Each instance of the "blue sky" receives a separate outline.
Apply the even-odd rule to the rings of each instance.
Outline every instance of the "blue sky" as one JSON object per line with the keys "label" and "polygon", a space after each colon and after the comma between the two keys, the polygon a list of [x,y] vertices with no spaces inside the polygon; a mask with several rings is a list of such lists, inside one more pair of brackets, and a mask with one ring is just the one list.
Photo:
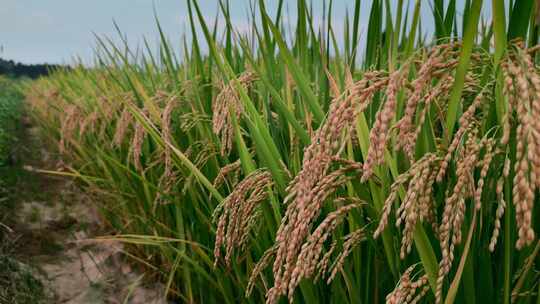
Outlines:
{"label": "blue sky", "polygon": [[[0,57],[28,63],[70,63],[77,56],[87,62],[91,62],[95,42],[94,33],[111,37],[118,38],[113,25],[113,19],[117,22],[133,47],[141,43],[143,35],[150,41],[157,41],[158,37],[155,24],[153,10],[154,6],[166,34],[171,41],[179,46],[180,38],[188,25],[186,0],[2,0],[2,8],[0,12]],[[247,26],[246,12],[249,6],[249,0],[232,0],[231,5],[233,22],[239,30]],[[346,0],[335,0],[333,15],[336,24],[335,29],[339,32],[347,9],[351,9],[354,2]],[[213,19],[218,11],[217,0],[199,0],[201,7],[208,20]],[[362,1],[361,16],[362,34],[368,21],[370,1]],[[422,0],[422,14],[425,24],[432,23],[429,1]],[[294,20],[295,0],[285,0],[291,14],[290,18]],[[275,10],[275,1],[267,1],[267,8],[271,11]],[[322,1],[315,0],[314,12],[320,11]],[[409,4],[412,8],[414,0]]]}

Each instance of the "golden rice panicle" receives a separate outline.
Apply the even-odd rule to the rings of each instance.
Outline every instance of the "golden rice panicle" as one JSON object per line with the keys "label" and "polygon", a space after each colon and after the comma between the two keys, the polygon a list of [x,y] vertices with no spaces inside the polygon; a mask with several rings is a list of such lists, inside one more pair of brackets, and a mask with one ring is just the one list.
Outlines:
{"label": "golden rice panicle", "polygon": [[341,94],[341,92],[338,85],[336,80],[335,79],[332,75],[330,71],[326,68],[325,69],[325,73],[327,77],[329,85],[330,95],[333,99],[338,98]]}
{"label": "golden rice panicle", "polygon": [[513,79],[509,72],[508,67],[508,60],[507,62],[503,62],[502,66],[502,70],[504,79],[503,91],[508,100],[507,104],[507,108],[503,117],[503,132],[500,141],[501,145],[505,146],[509,143],[511,131],[511,121],[515,107],[516,99],[513,93]]}
{"label": "golden rice panicle", "polygon": [[294,292],[300,281],[304,278],[308,278],[313,276],[321,256],[324,243],[335,229],[341,222],[346,214],[351,210],[360,206],[356,204],[349,204],[351,205],[340,206],[337,210],[330,213],[325,218],[308,238],[307,242],[303,244],[300,252],[296,261],[296,264],[292,272],[291,278],[288,284],[288,294],[289,302],[293,303],[293,298]]}
{"label": "golden rice panicle", "polygon": [[119,147],[120,147],[123,141],[132,121],[132,117],[130,112],[127,107],[125,107],[121,114],[119,119],[117,120],[116,129],[113,137],[113,141],[112,142],[114,146]]}
{"label": "golden rice panicle", "polygon": [[90,133],[94,131],[95,127],[95,125],[99,117],[99,114],[97,110],[95,110],[85,118],[82,122],[79,127],[79,136],[81,137],[85,135],[88,130]]}
{"label": "golden rice panicle", "polygon": [[266,289],[267,288],[267,284],[263,274],[264,269],[271,263],[272,258],[275,254],[277,247],[273,246],[265,251],[263,255],[255,265],[250,275],[246,289],[245,295],[247,299],[250,296],[256,283],[257,277],[261,277],[261,279]]}
{"label": "golden rice panicle", "polygon": [[[361,228],[348,234],[345,238],[342,251],[337,257],[333,268],[327,280],[327,284],[330,284],[336,276],[338,272],[341,272],[345,263],[346,258],[348,257],[354,248],[356,246],[365,239],[365,229]],[[324,271],[328,267],[326,262],[327,257],[325,255],[321,261],[322,262],[320,271]],[[328,252],[331,254],[332,249]]]}
{"label": "golden rice panicle", "polygon": [[406,64],[399,69],[395,71],[389,76],[388,85],[386,89],[386,100],[382,107],[378,112],[376,116],[375,122],[369,136],[370,144],[367,156],[364,165],[364,172],[362,177],[362,181],[365,181],[372,175],[373,167],[382,163],[384,156],[384,152],[389,135],[390,127],[396,113],[397,99],[397,95],[405,80],[408,72],[408,64]]}
{"label": "golden rice panicle", "polygon": [[178,105],[179,101],[177,96],[173,95],[168,97],[165,107],[161,115],[161,130],[162,136],[165,142],[164,152],[164,156],[165,172],[163,175],[165,179],[172,178],[172,153],[171,149],[169,145],[173,143],[173,137],[171,129],[171,124],[172,114],[174,110]]}
{"label": "golden rice panicle", "polygon": [[504,213],[505,208],[506,204],[503,197],[504,180],[502,176],[497,182],[496,188],[497,206],[494,223],[494,226],[492,234],[489,245],[489,251],[493,252],[497,243],[497,240],[500,233],[501,223],[501,219]]}
{"label": "golden rice panicle", "polygon": [[451,53],[452,44],[435,46],[429,53],[428,57],[421,66],[415,79],[412,83],[412,93],[407,99],[403,116],[396,124],[398,134],[396,144],[396,148],[402,148],[410,160],[414,159],[414,150],[415,142],[413,141],[416,128],[414,122],[415,115],[419,106],[423,101],[424,92],[436,76],[446,70],[453,67],[453,65],[444,64],[448,59],[448,57]]}
{"label": "golden rice panicle", "polygon": [[255,209],[259,203],[265,200],[268,194],[267,188],[272,186],[273,182],[270,173],[260,169],[253,172],[241,181],[230,194],[216,209],[216,214],[221,213],[219,216],[214,249],[215,266],[221,256],[221,247],[225,245],[225,264],[229,266],[234,248],[241,248],[247,240],[247,235],[252,225],[250,225],[252,220],[255,215]]}
{"label": "golden rice panicle", "polygon": [[406,195],[403,202],[398,209],[396,217],[397,218],[396,225],[398,228],[402,223],[406,223],[403,230],[403,235],[400,254],[401,259],[404,259],[406,255],[410,253],[412,246],[413,235],[418,222],[422,222],[428,218],[427,210],[432,210],[436,207],[432,205],[431,190],[434,180],[432,171],[434,171],[432,164],[437,161],[437,157],[433,154],[426,154],[419,162],[419,164],[411,174],[412,178],[410,180]]}
{"label": "golden rice panicle", "polygon": [[[218,188],[223,184],[226,182],[228,176],[234,174],[235,176],[239,174],[241,167],[241,162],[239,158],[238,160],[234,162],[221,167],[218,173],[213,182],[213,187]],[[233,182],[231,186],[233,186],[237,183]]]}
{"label": "golden rice panicle", "polygon": [[487,86],[477,95],[471,104],[467,109],[462,115],[459,120],[459,127],[450,144],[441,164],[436,178],[437,182],[441,182],[445,176],[448,167],[454,153],[458,147],[463,137],[475,122],[475,113],[485,99],[485,93],[486,95]]}
{"label": "golden rice panicle", "polygon": [[530,114],[532,118],[531,120],[532,134],[533,135],[535,144],[534,151],[529,151],[534,155],[528,156],[531,158],[533,174],[534,178],[533,184],[538,190],[540,187],[540,75],[531,57],[527,52],[523,52],[523,59],[527,66],[527,76],[530,82],[529,90],[530,90],[531,99]]}
{"label": "golden rice panicle", "polygon": [[65,113],[65,117],[62,121],[60,135],[60,141],[58,146],[59,152],[63,154],[67,152],[66,148],[68,143],[73,140],[73,136],[80,116],[80,112],[77,106],[73,104],[67,106]]}
{"label": "golden rice panicle", "polygon": [[423,297],[429,289],[428,279],[426,274],[421,276],[416,280],[412,277],[412,273],[416,265],[412,265],[403,273],[396,287],[391,293],[387,295],[386,300],[386,304],[401,304],[418,303]]}
{"label": "golden rice panicle", "polygon": [[481,167],[480,175],[477,183],[474,196],[475,206],[476,210],[479,210],[481,207],[481,199],[485,181],[491,163],[494,156],[494,151],[495,141],[492,139],[485,139],[483,145],[485,148],[485,152],[484,157],[480,163]]}
{"label": "golden rice panicle", "polygon": [[352,165],[348,164],[335,171],[328,173],[331,163],[340,152],[344,142],[350,139],[349,131],[359,112],[364,111],[371,102],[373,95],[387,85],[389,79],[380,72],[374,72],[364,73],[362,79],[354,83],[350,80],[345,93],[332,100],[327,118],[316,132],[311,143],[304,151],[304,157],[301,170],[286,189],[288,193],[286,200],[289,204],[276,235],[276,243],[278,247],[273,265],[274,285],[267,293],[267,303],[276,303],[281,295],[287,295],[289,283],[300,250],[302,245],[309,234],[310,226],[319,214],[325,198],[332,193],[348,179],[343,174],[349,171],[361,172],[362,168],[361,164]]}
{"label": "golden rice panicle", "polygon": [[408,171],[398,177],[391,187],[390,193],[385,202],[379,224],[374,233],[374,238],[376,238],[383,232],[387,225],[389,216],[393,203],[397,198],[398,191],[402,185],[408,183],[407,191],[403,200],[396,212],[396,226],[399,227],[404,223],[403,235],[401,245],[400,257],[404,259],[407,254],[411,251],[414,230],[418,222],[431,221],[435,220],[434,212],[435,206],[433,205],[432,190],[433,183],[435,182],[435,173],[437,172],[439,160],[435,154],[428,153],[415,163],[411,167]]}
{"label": "golden rice panicle", "polygon": [[465,200],[475,194],[472,193],[473,171],[477,164],[477,160],[479,156],[479,152],[482,146],[478,141],[477,136],[477,129],[473,128],[468,134],[464,147],[460,150],[460,154],[456,164],[457,165],[456,174],[457,179],[449,196],[446,196],[442,221],[439,230],[439,234],[442,257],[439,263],[439,271],[437,279],[437,286],[435,294],[436,303],[442,302],[442,291],[444,279],[449,272],[453,263],[455,246],[461,243],[462,236],[461,233],[461,227],[464,219],[465,211]]}
{"label": "golden rice panicle", "polygon": [[171,118],[173,111],[178,104],[178,100],[177,96],[173,95],[170,96],[163,92],[158,91],[155,98],[166,102],[165,107],[161,114],[161,134],[165,143],[162,155],[162,161],[164,165],[164,171],[159,180],[158,184],[160,189],[157,194],[154,200],[156,204],[162,204],[166,202],[165,196],[171,194],[174,186],[178,181],[178,177],[173,170],[172,152],[169,144],[173,144],[173,138],[171,128]]}
{"label": "golden rice panicle", "polygon": [[329,249],[327,251],[322,257],[317,265],[317,272],[315,275],[314,280],[317,281],[321,278],[325,276],[328,270],[331,260],[331,258],[336,249],[338,244],[337,241],[333,241]]}
{"label": "golden rice panicle", "polygon": [[[320,213],[323,205],[327,198],[346,183],[353,178],[358,177],[362,169],[362,164],[352,162],[334,157],[326,157],[327,160],[322,160],[312,165],[319,165],[324,161],[328,167],[330,161],[340,162],[343,166],[336,170],[323,176],[318,180],[313,181],[314,184],[308,188],[304,187],[295,188],[296,201],[290,202],[287,211],[278,230],[276,238],[276,243],[278,247],[273,269],[274,275],[274,286],[267,292],[267,303],[275,303],[281,295],[287,295],[293,291],[289,289],[291,280],[294,280],[293,273],[299,261],[300,254],[305,242],[309,240],[311,226]],[[309,181],[304,177],[301,179],[296,179],[298,183]],[[347,175],[348,171],[356,175]],[[327,170],[324,168],[323,174]],[[311,190],[306,192],[306,188]],[[303,200],[298,200],[301,196]]]}
{"label": "golden rice panicle", "polygon": [[523,62],[523,57],[528,56],[517,47],[516,60],[510,57],[504,67],[508,76],[512,78],[512,85],[507,85],[508,89],[506,93],[514,99],[515,105],[515,110],[518,124],[516,130],[516,161],[514,165],[515,174],[513,182],[513,200],[516,210],[516,223],[518,230],[518,238],[516,242],[516,248],[520,249],[526,245],[530,245],[535,240],[535,233],[532,227],[532,212],[534,205],[534,194],[537,187],[536,175],[537,169],[532,168],[538,161],[536,152],[538,144],[534,134],[534,120],[531,111],[531,96],[534,101],[534,94],[530,95],[529,81],[527,77],[527,64]]}
{"label": "golden rice panicle", "polygon": [[233,116],[238,120],[243,112],[243,105],[236,87],[235,86],[235,81],[244,89],[248,89],[257,79],[256,74],[249,70],[247,70],[234,80],[230,80],[228,84],[224,85],[221,91],[215,98],[212,104],[212,111],[213,115],[212,122],[212,126],[214,133],[220,137],[221,141],[221,154],[224,155],[228,154],[232,148],[232,143],[234,135]]}
{"label": "golden rice panicle", "polygon": [[[112,123],[114,119],[118,116],[118,112],[123,103],[121,102],[115,102],[114,98],[117,98],[117,96],[100,95],[97,99],[100,109],[100,115],[102,122],[100,125],[100,129],[99,134],[100,138],[105,138],[107,130]],[[125,93],[120,95],[121,99],[126,99],[129,103],[132,99],[131,94]]]}
{"label": "golden rice panicle", "polygon": [[378,226],[373,234],[373,238],[378,238],[382,233],[387,226],[390,213],[392,209],[393,204],[397,198],[398,192],[400,187],[408,182],[414,169],[414,165],[410,169],[396,178],[390,189],[390,192],[388,196],[385,201],[382,211]]}
{"label": "golden rice panicle", "polygon": [[409,143],[415,143],[422,130],[424,124],[428,113],[431,108],[432,103],[438,100],[443,100],[449,93],[453,85],[454,81],[454,76],[450,74],[446,76],[446,78],[440,80],[436,86],[432,89],[428,91],[424,98],[424,107],[420,113],[415,131],[410,133],[407,139]]}
{"label": "golden rice panicle", "polygon": [[133,161],[135,168],[139,171],[144,170],[141,162],[142,152],[145,136],[146,138],[146,130],[141,122],[135,122],[135,129],[133,137],[131,143],[131,150]]}

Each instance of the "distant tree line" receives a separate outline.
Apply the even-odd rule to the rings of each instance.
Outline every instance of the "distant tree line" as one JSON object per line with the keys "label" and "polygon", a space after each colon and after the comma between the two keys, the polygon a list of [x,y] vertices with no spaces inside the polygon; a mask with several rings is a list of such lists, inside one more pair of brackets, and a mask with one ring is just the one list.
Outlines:
{"label": "distant tree line", "polygon": [[13,77],[27,77],[35,79],[41,76],[46,76],[52,71],[58,68],[65,68],[65,66],[58,65],[54,64],[26,64],[15,62],[12,60],[7,60],[0,58],[0,75],[5,75]]}

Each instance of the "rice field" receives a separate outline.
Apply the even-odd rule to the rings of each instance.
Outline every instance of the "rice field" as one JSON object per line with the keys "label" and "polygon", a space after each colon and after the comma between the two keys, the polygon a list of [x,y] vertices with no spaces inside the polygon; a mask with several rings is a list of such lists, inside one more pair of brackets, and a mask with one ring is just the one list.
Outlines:
{"label": "rice field", "polygon": [[[100,238],[123,242],[131,262],[144,271],[148,280],[161,281],[170,300],[187,303],[540,303],[539,207],[540,173],[540,95],[538,1],[440,1],[370,1],[369,20],[360,20],[361,0],[351,1],[349,15],[343,20],[332,20],[332,1],[325,2],[323,11],[314,11],[308,1],[296,0],[294,22],[285,20],[286,1],[278,0],[277,11],[267,11],[264,1],[253,1],[249,15],[249,31],[239,31],[230,20],[233,3],[220,1],[220,18],[205,19],[197,0],[188,0],[188,33],[180,48],[169,42],[155,18],[161,37],[157,51],[146,42],[139,50],[98,35],[95,65],[60,70],[27,86],[27,109],[46,137],[63,156],[67,168],[57,174],[74,176],[95,202],[111,234]],[[421,6],[430,6],[433,19],[421,19]]]}
{"label": "rice field", "polygon": [[14,139],[13,133],[15,133],[16,125],[16,121],[20,118],[22,110],[22,101],[23,97],[21,91],[16,87],[20,86],[20,81],[18,82],[7,77],[0,76],[0,166],[4,165],[10,161],[11,155],[10,147],[12,146]]}

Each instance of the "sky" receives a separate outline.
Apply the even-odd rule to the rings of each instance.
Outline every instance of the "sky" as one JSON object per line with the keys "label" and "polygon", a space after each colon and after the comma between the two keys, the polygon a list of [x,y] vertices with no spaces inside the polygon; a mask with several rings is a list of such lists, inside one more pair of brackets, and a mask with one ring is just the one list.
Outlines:
{"label": "sky", "polygon": [[[117,23],[132,47],[140,46],[143,37],[155,42],[159,38],[154,17],[154,8],[166,35],[172,43],[180,47],[180,40],[188,25],[186,0],[1,0],[0,17],[0,57],[26,63],[53,63],[68,64],[79,58],[89,64],[92,60],[96,42],[95,35],[111,37],[115,42],[120,40],[113,24],[113,20]],[[249,7],[249,0],[231,0],[232,20],[235,27],[241,31],[247,27],[247,11]],[[354,0],[334,0],[333,17],[336,22],[335,28],[338,36],[347,10],[353,8]],[[213,20],[218,13],[218,0],[199,0],[202,11],[207,20]],[[360,34],[364,33],[368,21],[370,1],[362,1],[361,14],[361,27]],[[433,23],[431,13],[430,0],[422,1],[422,18],[426,20],[426,24]],[[285,0],[290,14],[290,19],[294,20],[295,0]],[[322,8],[321,1],[314,0],[314,16]],[[275,11],[276,1],[266,1],[269,12]],[[414,1],[410,1],[411,8]]]}

